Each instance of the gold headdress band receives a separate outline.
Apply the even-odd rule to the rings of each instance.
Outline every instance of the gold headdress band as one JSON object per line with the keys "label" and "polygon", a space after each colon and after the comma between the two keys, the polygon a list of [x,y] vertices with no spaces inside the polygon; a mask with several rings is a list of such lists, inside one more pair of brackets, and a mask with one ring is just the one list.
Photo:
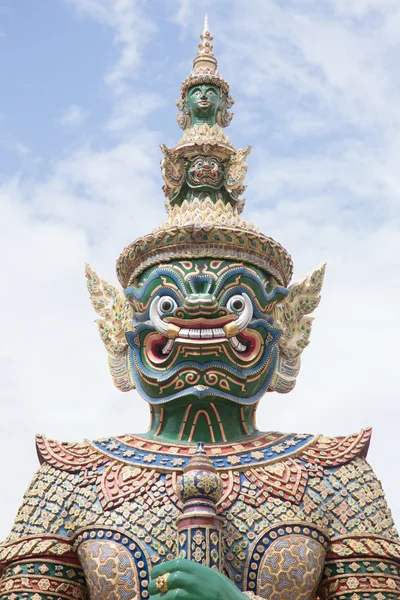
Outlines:
{"label": "gold headdress band", "polygon": [[[214,204],[209,200],[188,203],[185,201],[182,206],[172,211],[169,221],[157,230],[131,243],[121,254],[117,262],[117,276],[124,289],[147,268],[160,263],[173,260],[203,258],[228,259],[247,262],[266,271],[275,277],[278,283],[287,287],[293,274],[293,264],[290,256],[286,249],[271,238],[266,236],[247,224],[238,215],[236,210],[229,204]],[[170,222],[174,220],[178,224],[174,225]]]}

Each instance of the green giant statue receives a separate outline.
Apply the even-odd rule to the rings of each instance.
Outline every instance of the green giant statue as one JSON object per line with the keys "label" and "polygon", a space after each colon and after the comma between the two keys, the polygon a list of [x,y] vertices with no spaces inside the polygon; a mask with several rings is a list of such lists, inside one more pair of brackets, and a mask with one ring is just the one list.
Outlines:
{"label": "green giant statue", "polygon": [[192,70],[180,89],[178,123],[185,132],[174,148],[163,147],[162,173],[168,218],[158,229],[127,246],[116,263],[120,288],[103,281],[89,265],[86,272],[90,297],[98,316],[98,329],[109,355],[110,372],[116,387],[125,392],[135,389],[150,407],[151,421],[148,432],[79,443],[59,443],[37,435],[37,447],[41,466],[25,496],[8,539],[0,546],[1,600],[80,600],[88,596],[93,600],[243,600],[244,596],[269,600],[388,600],[400,597],[399,540],[380,484],[366,460],[370,430],[338,438],[259,431],[256,422],[257,405],[269,391],[269,401],[293,389],[299,372],[301,354],[309,342],[313,311],[319,303],[324,266],[302,281],[291,285],[292,261],[285,248],[242,220],[244,182],[250,148],[236,150],[223,130],[231,121],[229,87],[218,72],[207,21]]}

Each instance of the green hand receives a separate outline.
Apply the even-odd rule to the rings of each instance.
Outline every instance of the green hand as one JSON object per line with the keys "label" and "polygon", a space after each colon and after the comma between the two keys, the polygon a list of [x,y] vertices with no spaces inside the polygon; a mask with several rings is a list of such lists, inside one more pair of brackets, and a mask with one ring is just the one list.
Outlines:
{"label": "green hand", "polygon": [[[226,577],[219,572],[210,568],[191,561],[179,558],[162,564],[153,568],[151,575],[151,581],[149,587],[149,592],[153,600],[248,600],[247,596],[239,591],[235,585]],[[156,584],[157,578],[168,573],[167,586],[169,590],[165,593],[161,593]]]}

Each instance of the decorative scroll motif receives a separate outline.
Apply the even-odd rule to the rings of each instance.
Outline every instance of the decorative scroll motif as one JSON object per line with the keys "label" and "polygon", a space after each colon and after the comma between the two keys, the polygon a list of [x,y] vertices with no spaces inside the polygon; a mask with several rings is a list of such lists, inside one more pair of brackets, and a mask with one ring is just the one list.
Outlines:
{"label": "decorative scroll motif", "polygon": [[255,541],[249,554],[247,565],[247,584],[245,588],[264,598],[276,598],[280,600],[289,600],[294,597],[314,597],[321,577],[328,540],[326,535],[314,528],[299,524],[276,528],[264,533]]}
{"label": "decorative scroll motif", "polygon": [[127,532],[109,528],[94,528],[77,534],[75,545],[88,582],[91,600],[112,600],[118,597],[127,600],[137,597],[144,599],[148,598],[149,570],[150,558],[144,551],[138,541],[133,539]]}
{"label": "decorative scroll motif", "polygon": [[45,595],[49,595],[62,598],[78,600],[84,600],[87,596],[86,584],[82,569],[78,567],[75,563],[61,562],[54,562],[47,558],[44,560],[36,560],[22,561],[14,564],[5,569],[0,585],[0,595],[2,598],[6,595],[9,600],[17,600],[21,594],[25,597],[29,594],[32,599],[38,600],[42,598],[41,594]]}

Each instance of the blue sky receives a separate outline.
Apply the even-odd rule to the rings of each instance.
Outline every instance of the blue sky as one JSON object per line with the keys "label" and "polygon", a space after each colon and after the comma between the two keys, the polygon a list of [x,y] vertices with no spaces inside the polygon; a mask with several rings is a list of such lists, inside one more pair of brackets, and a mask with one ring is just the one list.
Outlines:
{"label": "blue sky", "polygon": [[206,10],[208,14],[220,71],[229,82],[236,101],[233,121],[227,132],[237,147],[251,144],[244,216],[287,247],[295,261],[295,279],[326,261],[328,265],[322,298],[296,389],[283,399],[270,396],[260,405],[259,428],[335,435],[351,433],[371,424],[375,429],[369,458],[385,486],[395,517],[400,520],[400,490],[390,464],[399,457],[397,439],[400,408],[398,388],[398,310],[400,259],[400,89],[399,85],[400,7],[398,0],[246,0],[76,0],[0,1],[0,76],[3,83],[0,105],[0,268],[4,293],[0,297],[2,341],[0,348],[0,451],[8,457],[2,473],[11,486],[0,517],[0,538],[7,534],[25,488],[36,467],[34,433],[71,441],[120,433],[147,429],[147,407],[134,392],[124,395],[114,389],[85,286],[84,263],[89,262],[106,278],[115,283],[115,260],[126,245],[164,220],[159,144],[173,145],[181,135],[174,119],[180,84],[190,70]]}
{"label": "blue sky", "polygon": [[65,147],[76,142],[76,132],[64,127],[58,120],[68,105],[77,104],[87,111],[94,109],[93,123],[90,119],[85,127],[85,133],[96,133],[96,128],[104,117],[109,100],[98,84],[101,79],[114,50],[107,31],[88,20],[78,19],[72,8],[66,4],[45,0],[39,3],[22,2],[9,4],[8,9],[1,13],[2,49],[0,66],[2,79],[8,83],[3,86],[1,106],[3,115],[1,157],[2,169],[8,174],[27,166],[27,162],[18,150],[18,144],[27,147],[34,156],[42,159],[37,172],[44,175],[51,159],[65,151]]}

